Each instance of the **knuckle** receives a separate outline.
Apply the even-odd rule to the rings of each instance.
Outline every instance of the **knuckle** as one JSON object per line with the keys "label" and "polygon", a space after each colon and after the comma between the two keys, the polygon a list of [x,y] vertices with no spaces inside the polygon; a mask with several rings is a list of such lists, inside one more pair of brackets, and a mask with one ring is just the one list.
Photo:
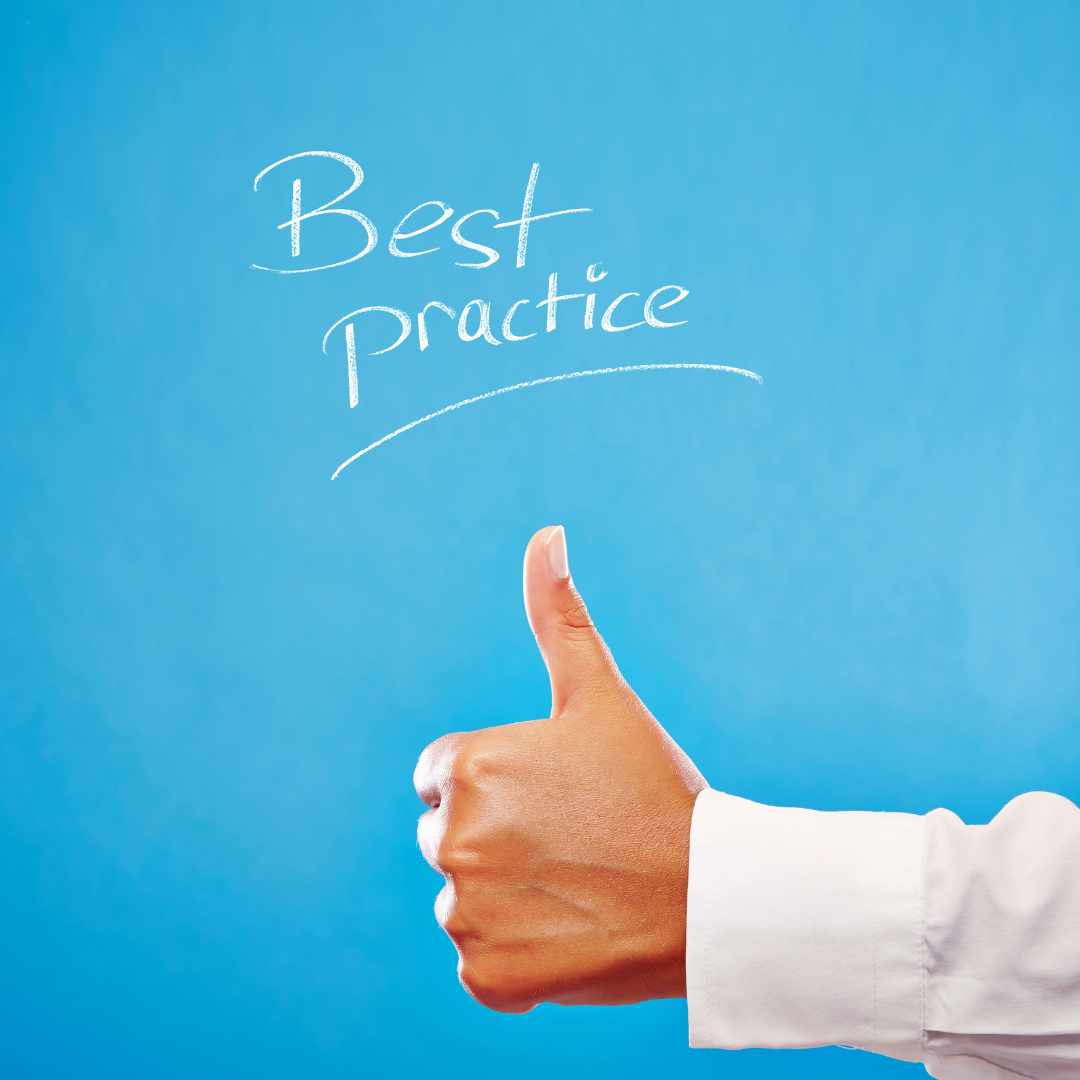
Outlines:
{"label": "knuckle", "polygon": [[474,789],[482,786],[484,782],[498,772],[498,756],[495,752],[474,746],[460,751],[454,759],[450,769],[451,778],[456,786]]}
{"label": "knuckle", "polygon": [[477,936],[475,928],[467,917],[461,911],[459,905],[456,904],[445,909],[439,913],[439,925],[459,948]]}
{"label": "knuckle", "polygon": [[454,761],[469,738],[468,733],[452,733],[443,736],[427,746],[421,754],[415,768],[413,778],[414,786],[419,796],[430,805],[437,806],[451,773]]}
{"label": "knuckle", "polygon": [[448,756],[454,753],[461,742],[465,737],[464,733],[455,732],[444,735],[431,743],[424,749],[420,756],[417,767],[417,772],[426,771],[438,771],[440,766]]}
{"label": "knuckle", "polygon": [[475,919],[470,912],[467,904],[463,904],[460,892],[453,878],[449,878],[436,899],[435,913],[438,923],[451,939],[462,955],[482,935]]}
{"label": "knuckle", "polygon": [[475,849],[463,842],[461,838],[448,832],[443,835],[435,848],[435,860],[443,873],[453,876],[462,874],[480,867],[482,860],[480,855]]}
{"label": "knuckle", "polygon": [[592,631],[594,626],[585,604],[577,590],[572,588],[568,592],[559,612],[562,621],[567,629],[580,631]]}

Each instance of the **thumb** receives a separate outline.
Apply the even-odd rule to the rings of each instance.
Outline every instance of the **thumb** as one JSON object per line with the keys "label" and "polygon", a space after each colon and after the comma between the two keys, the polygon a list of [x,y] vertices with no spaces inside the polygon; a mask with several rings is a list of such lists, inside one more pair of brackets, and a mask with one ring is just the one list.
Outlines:
{"label": "thumb", "polygon": [[524,594],[527,616],[548,670],[552,693],[552,718],[558,718],[582,698],[624,684],[606,645],[593,625],[585,605],[570,578],[565,532],[562,526],[543,528],[533,536],[527,548],[524,561]]}

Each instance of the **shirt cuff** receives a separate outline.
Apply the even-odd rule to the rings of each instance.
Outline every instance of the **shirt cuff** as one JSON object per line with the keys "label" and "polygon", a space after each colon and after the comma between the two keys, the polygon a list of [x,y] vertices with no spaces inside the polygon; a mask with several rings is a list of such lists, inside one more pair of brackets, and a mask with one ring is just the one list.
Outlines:
{"label": "shirt cuff", "polygon": [[708,789],[697,796],[691,829],[687,932],[687,990],[691,1047],[737,1048],[800,1048],[835,1044],[848,1045],[911,1061],[920,1060],[922,1045],[922,978],[921,875],[923,818],[902,813],[826,812],[766,806]]}

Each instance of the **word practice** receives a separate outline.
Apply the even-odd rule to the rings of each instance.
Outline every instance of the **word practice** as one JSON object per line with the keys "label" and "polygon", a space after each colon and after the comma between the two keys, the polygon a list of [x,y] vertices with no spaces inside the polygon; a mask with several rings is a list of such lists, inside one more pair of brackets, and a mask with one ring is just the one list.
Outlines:
{"label": "word practice", "polygon": [[[495,347],[504,342],[520,342],[536,336],[537,332],[518,334],[513,332],[512,322],[518,309],[531,303],[529,297],[515,301],[507,310],[501,324],[502,342],[492,333],[490,315],[490,303],[482,299],[472,299],[457,313],[454,308],[440,301],[430,300],[416,316],[420,352],[429,347],[428,314],[430,308],[442,312],[452,320],[457,319],[457,336],[464,342],[483,340]],[[372,305],[357,309],[336,321],[324,335],[322,347],[325,354],[331,333],[344,323],[349,383],[350,407],[355,407],[359,400],[354,318],[365,313],[384,313],[395,317],[400,325],[400,332],[393,343],[368,355],[380,355],[396,348],[409,338],[413,325],[410,316],[402,310],[381,305]],[[646,325],[656,328],[673,328],[687,321],[663,321],[655,313],[677,303],[688,295],[688,290],[679,285],[664,285],[652,291],[644,303],[642,320],[617,325],[611,322],[619,306],[631,297],[640,297],[639,292],[625,292],[616,297],[607,307],[600,321],[601,329],[610,332],[622,332]],[[558,303],[585,298],[583,325],[585,329],[593,329],[596,292],[558,295],[558,274],[553,272],[549,277],[547,298],[534,305],[546,309],[546,332],[556,331]],[[598,264],[594,264],[587,269],[588,282],[598,282],[607,272],[593,276]],[[663,303],[656,304],[658,296],[673,289],[679,294]],[[475,331],[469,331],[470,312],[477,311]]]}

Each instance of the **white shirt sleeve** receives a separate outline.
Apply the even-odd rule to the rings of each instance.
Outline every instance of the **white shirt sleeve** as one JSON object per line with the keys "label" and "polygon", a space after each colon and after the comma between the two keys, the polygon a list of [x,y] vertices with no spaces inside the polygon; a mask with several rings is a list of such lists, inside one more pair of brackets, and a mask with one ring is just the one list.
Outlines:
{"label": "white shirt sleeve", "polygon": [[922,1063],[937,1080],[1076,1080],[1080,1075],[1080,809],[1061,796],[1034,792],[1012,800],[989,825],[966,825],[946,809],[925,815],[858,812],[831,813],[766,806],[707,789],[695,804],[691,837],[687,932],[687,988],[691,1046],[736,1049],[748,1047],[796,1048],[840,1044]]}

